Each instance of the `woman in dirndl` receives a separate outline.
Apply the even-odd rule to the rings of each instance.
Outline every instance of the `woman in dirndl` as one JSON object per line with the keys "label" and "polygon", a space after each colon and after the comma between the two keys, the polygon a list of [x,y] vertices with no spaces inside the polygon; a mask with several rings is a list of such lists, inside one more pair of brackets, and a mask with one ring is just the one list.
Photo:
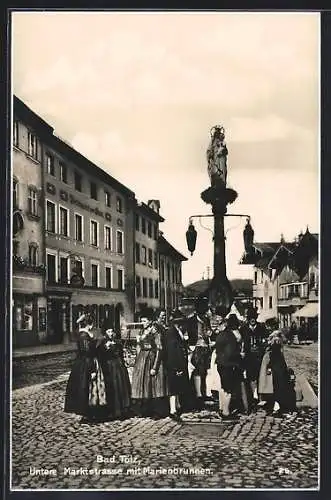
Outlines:
{"label": "woman in dirndl", "polygon": [[150,416],[156,418],[167,416],[169,413],[169,408],[168,404],[164,399],[168,397],[169,393],[162,352],[163,350],[162,333],[160,329],[155,326],[152,321],[145,317],[140,319],[143,327],[140,333],[137,337],[137,355],[132,375],[132,384],[131,388],[132,392],[133,407],[136,413],[140,416]]}
{"label": "woman in dirndl", "polygon": [[78,349],[77,357],[72,368],[67,385],[66,392],[64,410],[67,413],[74,413],[82,416],[81,423],[95,423],[104,420],[106,413],[106,397],[104,377],[97,356],[97,341],[93,329],[94,321],[91,315],[83,315],[76,321],[79,326]]}
{"label": "woman in dirndl", "polygon": [[131,401],[131,386],[128,371],[125,365],[124,360],[123,346],[120,339],[116,338],[116,334],[113,329],[107,329],[104,336],[98,343],[97,350],[100,363],[104,376],[106,393],[107,407],[107,415],[108,419],[122,419],[129,416]]}

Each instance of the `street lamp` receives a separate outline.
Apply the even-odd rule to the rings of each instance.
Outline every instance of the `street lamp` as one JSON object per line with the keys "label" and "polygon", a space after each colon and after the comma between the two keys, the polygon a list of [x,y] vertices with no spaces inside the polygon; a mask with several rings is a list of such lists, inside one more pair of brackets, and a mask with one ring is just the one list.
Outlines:
{"label": "street lamp", "polygon": [[226,275],[225,241],[224,226],[224,217],[247,217],[247,223],[243,234],[244,238],[245,251],[249,254],[252,250],[254,232],[250,224],[250,216],[246,214],[227,214],[227,205],[233,203],[239,194],[233,189],[226,187],[227,173],[227,159],[228,151],[225,142],[225,131],[223,127],[217,125],[211,129],[211,139],[207,151],[208,170],[211,186],[201,193],[201,197],[204,202],[211,205],[212,209],[212,214],[190,216],[188,229],[186,233],[187,246],[192,256],[196,246],[197,233],[193,225],[193,218],[213,217],[214,221],[213,242],[214,240],[214,276],[206,291],[201,296],[207,295],[209,299],[209,303],[214,306],[221,306],[224,311],[229,312],[233,302],[233,295],[231,285]]}

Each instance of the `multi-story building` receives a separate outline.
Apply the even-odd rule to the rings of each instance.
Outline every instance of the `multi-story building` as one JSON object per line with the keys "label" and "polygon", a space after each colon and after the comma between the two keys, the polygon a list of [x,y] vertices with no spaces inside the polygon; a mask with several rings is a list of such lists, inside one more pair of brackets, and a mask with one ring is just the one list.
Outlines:
{"label": "multi-story building", "polygon": [[82,311],[90,310],[96,319],[97,328],[112,327],[119,330],[122,316],[126,321],[132,321],[132,296],[126,284],[132,281],[134,273],[132,248],[134,193],[87,159],[58,137],[52,135],[45,140],[44,154],[46,254],[47,273],[46,278],[48,333],[54,342],[62,342],[75,327],[75,321]]}
{"label": "multi-story building", "polygon": [[182,282],[182,262],[189,260],[175,249],[166,239],[162,233],[161,233],[158,240],[159,263],[160,271],[160,307],[166,311],[167,317],[171,310],[179,307],[184,292]]}
{"label": "multi-story building", "polygon": [[12,155],[12,208],[13,240],[12,247],[13,265],[12,269],[13,339],[13,347],[19,347],[36,344],[45,340],[46,332],[46,300],[44,292],[44,233],[43,229],[44,221],[44,214],[42,200],[42,176],[43,138],[52,133],[52,128],[20,100],[15,97],[14,101]]}
{"label": "multi-story building", "polygon": [[149,200],[147,204],[143,203],[137,203],[135,210],[135,239],[134,243],[135,261],[135,287],[136,299],[135,304],[136,308],[135,313],[135,320],[144,314],[156,311],[160,306],[159,263],[158,246],[159,224],[165,220],[160,214],[160,204],[158,200]]}

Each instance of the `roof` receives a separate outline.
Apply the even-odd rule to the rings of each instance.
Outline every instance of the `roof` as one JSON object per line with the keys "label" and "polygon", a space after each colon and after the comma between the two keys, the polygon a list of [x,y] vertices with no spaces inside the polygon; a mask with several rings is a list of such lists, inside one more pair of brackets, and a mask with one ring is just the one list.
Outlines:
{"label": "roof", "polygon": [[104,182],[128,197],[134,199],[135,197],[135,193],[117,180],[104,170],[99,167],[76,150],[70,145],[59,137],[54,134],[54,128],[50,126],[47,122],[40,117],[34,112],[21,100],[16,96],[14,96],[14,115],[23,120],[28,124],[32,126],[45,143],[47,145],[53,148],[58,152],[62,154],[78,168],[83,169],[86,173],[92,177],[97,177]]}
{"label": "roof", "polygon": [[20,119],[28,125],[29,125],[42,136],[46,134],[52,135],[54,130],[48,123],[37,114],[33,111],[20,99],[14,95],[13,98],[13,107],[14,117]]}
{"label": "roof", "polygon": [[159,236],[158,241],[159,251],[161,255],[169,255],[176,259],[177,260],[183,261],[187,261],[189,259],[188,258],[184,256],[169,243],[163,235]]}
{"label": "roof", "polygon": [[137,203],[136,210],[137,211],[143,212],[147,216],[153,219],[158,222],[164,222],[165,219],[153,209],[143,202],[139,203]]}

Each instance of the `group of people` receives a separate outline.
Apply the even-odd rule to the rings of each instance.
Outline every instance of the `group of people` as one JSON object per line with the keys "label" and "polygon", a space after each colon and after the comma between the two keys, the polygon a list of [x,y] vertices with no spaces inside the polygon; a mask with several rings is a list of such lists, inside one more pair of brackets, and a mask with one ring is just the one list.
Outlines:
{"label": "group of people", "polygon": [[165,312],[161,311],[156,318],[147,317],[141,318],[142,328],[136,338],[136,355],[130,382],[130,378],[124,360],[124,351],[121,339],[111,328],[100,339],[95,335],[92,316],[83,314],[79,319],[78,355],[68,380],[65,402],[65,411],[82,415],[81,423],[90,423],[128,417],[134,415],[161,418],[168,416],[177,422],[181,422],[181,414],[186,411],[202,410],[208,403],[219,402],[218,413],[221,419],[225,421],[236,419],[240,413],[252,413],[260,406],[264,406],[267,412],[279,416],[296,410],[295,379],[294,373],[287,367],[282,348],[282,336],[276,324],[265,326],[257,322],[256,310],[247,311],[247,321],[241,325],[236,315],[225,315],[221,308],[204,308],[197,302],[195,312],[187,317],[178,309],[172,312],[167,325]]}

